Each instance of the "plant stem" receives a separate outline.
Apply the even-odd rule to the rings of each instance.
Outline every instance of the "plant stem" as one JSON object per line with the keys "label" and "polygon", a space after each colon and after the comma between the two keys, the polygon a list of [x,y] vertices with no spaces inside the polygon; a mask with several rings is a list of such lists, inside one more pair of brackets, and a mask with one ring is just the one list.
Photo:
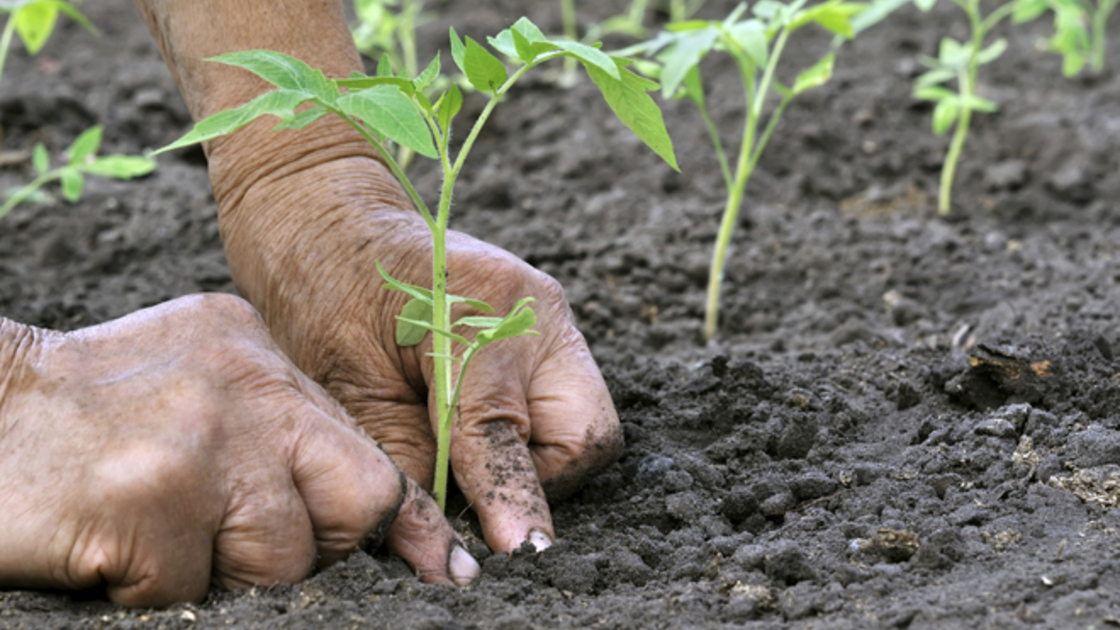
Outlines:
{"label": "plant stem", "polygon": [[[951,199],[952,189],[955,172],[969,130],[972,108],[962,105],[952,141],[944,163],[941,178],[939,196],[939,212],[943,217],[951,212]],[[971,85],[967,79],[965,70],[961,70],[958,79],[961,86],[962,101],[966,102],[971,93]]]}
{"label": "plant stem", "polygon": [[[757,90],[753,89],[755,67],[742,55],[733,55],[740,68],[744,81],[744,91],[748,101],[747,114],[733,185],[729,187],[727,202],[723,212],[710,267],[704,330],[706,339],[713,339],[718,328],[719,309],[724,271],[731,240],[745,189],[761,150],[777,122],[774,115],[756,150],[755,137],[762,108],[779,59],[789,36],[790,30],[786,27],[779,35]],[[774,112],[779,117],[785,104]]]}
{"label": "plant stem", "polygon": [[5,64],[7,55],[10,48],[15,26],[14,11],[8,18],[5,25],[2,36],[0,36],[0,77],[2,77],[3,68]]}
{"label": "plant stem", "polygon": [[[449,161],[447,144],[441,141],[440,145],[444,176],[435,224],[431,225],[433,241],[433,328],[450,331],[451,320],[450,303],[447,298],[446,235],[455,182],[475,141],[492,112],[503,96],[524,73],[539,63],[556,56],[543,55],[537,63],[525,64],[512,74],[502,86],[496,90],[474,124],[453,164]],[[442,512],[446,507],[452,414],[456,408],[466,361],[461,365],[457,385],[453,385],[451,340],[447,335],[433,334],[433,355],[437,413],[437,457],[433,488],[437,504]],[[474,355],[468,350],[467,358]]]}
{"label": "plant stem", "polygon": [[1107,33],[1106,26],[1111,13],[1116,6],[1116,0],[1100,0],[1096,11],[1092,12],[1092,49],[1090,57],[1090,64],[1093,71],[1098,74],[1103,71],[1106,60]]}
{"label": "plant stem", "polygon": [[62,169],[55,169],[39,176],[34,180],[26,185],[16,190],[0,208],[0,220],[10,212],[14,207],[28,198],[36,191],[46,184],[53,180],[61,178]]}
{"label": "plant stem", "polygon": [[[415,78],[419,71],[416,44],[416,19],[422,7],[420,0],[402,0],[398,33],[404,69],[410,79]],[[402,170],[407,170],[416,155],[413,150],[404,146],[399,146],[397,152],[397,160]]]}
{"label": "plant stem", "polygon": [[698,102],[697,104],[714,145],[726,188],[730,190],[733,185],[732,177],[729,165],[723,145],[719,135],[719,132],[707,108]]}

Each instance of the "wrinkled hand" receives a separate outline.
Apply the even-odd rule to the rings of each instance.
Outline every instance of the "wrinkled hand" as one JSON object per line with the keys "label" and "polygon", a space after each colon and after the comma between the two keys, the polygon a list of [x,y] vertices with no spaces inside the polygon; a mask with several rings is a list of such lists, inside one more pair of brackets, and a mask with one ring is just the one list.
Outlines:
{"label": "wrinkled hand", "polygon": [[[324,386],[413,479],[430,488],[435,452],[430,342],[411,348],[397,348],[394,333],[404,295],[384,290],[374,262],[380,261],[396,279],[422,286],[431,286],[430,235],[402,189],[361,137],[339,119],[325,118],[300,131],[269,132],[277,122],[266,118],[206,145],[222,236],[233,277],[240,291],[261,311],[274,337],[298,367]],[[504,315],[521,297],[534,296],[540,336],[519,337],[486,347],[470,366],[452,434],[451,457],[454,478],[479,515],[487,542],[496,550],[509,551],[528,540],[543,549],[554,536],[545,495],[559,496],[573,489],[588,473],[612,461],[622,448],[621,430],[604,381],[573,321],[558,283],[504,251],[462,235],[449,235],[449,292],[488,302]],[[270,87],[248,72],[203,59],[230,52],[265,48],[294,56],[336,78],[362,68],[338,0],[295,0],[278,11],[270,0],[136,0],[196,120],[243,104]]]}
{"label": "wrinkled hand", "polygon": [[[436,450],[431,333],[419,346],[401,348],[395,344],[396,317],[408,296],[384,289],[374,261],[380,262],[395,279],[431,287],[430,235],[420,217],[401,203],[380,206],[370,182],[386,182],[380,163],[358,158],[321,165],[251,191],[237,207],[225,207],[221,216],[231,268],[240,288],[264,313],[274,337],[302,370],[320,383],[394,459],[401,468],[426,489],[431,486]],[[540,336],[524,336],[499,342],[482,350],[469,367],[451,437],[451,465],[456,482],[479,515],[487,542],[496,550],[511,551],[527,540],[543,550],[554,537],[546,495],[554,499],[571,491],[590,472],[614,460],[622,443],[618,420],[603,379],[574,323],[562,290],[556,282],[507,252],[454,232],[448,238],[449,292],[489,302],[503,315],[523,296],[534,296]],[[261,234],[286,246],[266,246],[249,236]],[[332,209],[316,221],[307,218],[324,205]],[[299,209],[305,220],[291,221],[290,208]],[[343,194],[327,188],[324,182],[343,187]]]}
{"label": "wrinkled hand", "polygon": [[371,440],[355,428],[340,406],[281,355],[253,308],[237,297],[212,295],[183,298],[104,325],[61,336],[0,321],[0,352],[9,347],[8,369],[0,387],[0,585],[82,588],[105,584],[113,601],[132,606],[157,606],[204,597],[212,580],[228,588],[299,581],[314,567],[340,560],[361,544],[377,545],[388,527],[388,545],[429,581],[466,583],[478,570],[430,498],[408,481]]}

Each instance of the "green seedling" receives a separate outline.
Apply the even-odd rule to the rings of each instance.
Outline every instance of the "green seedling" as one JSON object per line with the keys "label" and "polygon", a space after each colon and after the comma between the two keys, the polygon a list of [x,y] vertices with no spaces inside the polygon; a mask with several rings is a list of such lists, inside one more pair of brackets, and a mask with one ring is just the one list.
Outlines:
{"label": "green seedling", "polygon": [[1054,34],[1046,44],[1050,50],[1061,55],[1063,59],[1062,71],[1065,76],[1071,77],[1080,73],[1087,63],[1093,73],[1101,73],[1104,69],[1106,59],[1107,37],[1106,24],[1120,0],[1016,0],[1015,5],[1014,19],[1019,22],[1029,21],[1039,17],[1048,10],[1054,11]]}
{"label": "green seedling", "polygon": [[[512,72],[500,59],[470,37],[462,39],[451,29],[452,59],[476,90],[489,98],[455,156],[452,150],[452,125],[463,104],[463,94],[455,84],[434,99],[424,93],[441,71],[439,55],[412,80],[393,76],[387,67],[374,78],[357,73],[346,79],[330,79],[300,60],[272,51],[246,51],[219,56],[212,60],[250,70],[277,87],[238,108],[221,112],[197,123],[185,136],[157,153],[231,134],[258,117],[272,115],[282,120],[273,130],[298,130],[328,115],[341,117],[375,148],[404,187],[432,233],[433,275],[431,289],[397,281],[378,263],[385,288],[405,293],[409,297],[397,319],[396,340],[402,346],[415,346],[432,332],[434,383],[438,420],[435,495],[441,507],[445,506],[452,415],[458,408],[465,371],[478,352],[489,343],[535,332],[536,315],[529,306],[530,298],[523,299],[505,316],[495,316],[495,309],[484,302],[447,293],[446,237],[455,182],[485,122],[508,91],[527,71],[556,58],[573,57],[581,63],[619,119],[675,169],[674,152],[659,109],[647,92],[659,87],[628,70],[629,59],[609,56],[594,47],[570,41],[549,39],[525,17],[487,41],[517,66]],[[437,213],[433,214],[394,158],[389,142],[408,147],[423,156],[438,160],[444,172]],[[458,303],[480,314],[452,319],[451,308]],[[310,107],[297,113],[296,109],[305,104]]]}
{"label": "green seedling", "polygon": [[[746,186],[785,110],[793,99],[806,91],[824,84],[831,78],[835,55],[831,52],[800,73],[791,85],[783,85],[774,78],[779,61],[791,34],[804,26],[815,23],[843,38],[855,35],[850,21],[866,5],[838,0],[832,0],[804,9],[805,0],[798,0],[788,5],[771,0],[762,0],[754,5],[752,16],[747,16],[747,5],[743,2],[723,21],[688,21],[669,25],[668,30],[649,42],[633,47],[624,52],[638,50],[654,57],[659,66],[663,97],[688,98],[698,107],[714,146],[727,192],[726,202],[711,262],[705,318],[705,336],[712,339],[717,331],[722,281],[730,243]],[[699,63],[711,51],[724,51],[734,59],[742,79],[746,104],[743,131],[734,173],[731,169],[720,133],[707,108]],[[780,98],[766,119],[766,102],[772,91]]]}
{"label": "green seedling", "polygon": [[146,175],[154,170],[156,162],[146,157],[119,155],[96,156],[102,137],[102,127],[95,126],[82,133],[67,150],[68,162],[51,170],[49,154],[42,143],[37,143],[33,149],[32,160],[37,176],[31,183],[10,192],[7,200],[0,208],[0,219],[19,203],[40,196],[43,186],[53,181],[60,180],[63,197],[71,203],[78,202],[84,187],[86,174],[119,179],[129,179]]}
{"label": "green seedling", "polygon": [[[32,152],[32,164],[37,176],[31,183],[8,192],[6,201],[0,208],[0,219],[20,202],[46,199],[41,189],[47,184],[56,180],[60,181],[63,197],[72,203],[77,202],[84,187],[86,174],[121,179],[128,179],[148,174],[156,167],[155,162],[147,158],[121,155],[96,156],[102,137],[102,127],[95,126],[82,133],[66,151],[69,157],[65,165],[51,169],[49,156],[44,144],[37,143]],[[98,31],[72,4],[59,0],[21,0],[0,5],[0,13],[7,12],[9,16],[0,39],[0,75],[9,52],[14,34],[18,33],[29,54],[36,55],[46,43],[54,29],[59,13],[65,13],[95,35]]]}
{"label": "green seedling", "polygon": [[[938,210],[941,215],[950,214],[952,190],[956,169],[968,135],[973,112],[996,112],[999,104],[976,94],[978,68],[999,58],[1007,48],[1007,40],[1001,37],[985,46],[986,37],[1003,20],[1014,15],[1016,23],[1021,23],[1035,17],[1017,8],[1020,2],[1011,2],[1001,5],[985,17],[981,13],[979,0],[952,0],[967,14],[971,31],[971,39],[967,42],[960,42],[948,37],[941,39],[937,58],[923,56],[919,60],[930,69],[915,79],[913,93],[916,98],[935,102],[932,127],[935,134],[941,136],[957,125],[942,168],[939,192]],[[937,0],[914,0],[915,5],[927,12],[932,9]],[[945,84],[956,80],[956,91],[949,89]]]}

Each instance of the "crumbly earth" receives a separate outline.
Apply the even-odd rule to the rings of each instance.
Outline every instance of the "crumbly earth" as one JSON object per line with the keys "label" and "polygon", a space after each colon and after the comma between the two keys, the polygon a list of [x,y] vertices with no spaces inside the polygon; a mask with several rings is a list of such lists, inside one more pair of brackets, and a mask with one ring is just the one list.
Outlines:
{"label": "crumbly earth", "polygon": [[[360,554],[299,584],[212,595],[206,602],[159,611],[118,610],[95,594],[0,591],[0,628],[138,628],[239,627],[451,628],[1105,628],[1119,625],[1120,377],[1114,347],[1120,339],[1120,164],[1120,75],[1068,80],[1035,44],[1049,33],[1048,23],[1001,29],[1011,42],[1006,56],[982,71],[981,92],[1000,103],[1000,113],[978,115],[960,170],[954,213],[946,220],[935,214],[937,179],[947,140],[930,134],[930,106],[910,98],[910,81],[945,33],[964,39],[966,19],[948,2],[929,17],[909,8],[840,50],[834,81],[794,102],[750,184],[727,273],[722,335],[709,345],[700,336],[707,262],[722,205],[721,177],[701,120],[686,102],[665,105],[683,173],[674,173],[626,131],[586,80],[567,90],[540,76],[518,88],[483,134],[457,196],[453,225],[514,252],[560,280],[607,379],[623,422],[627,446],[623,458],[554,510],[559,542],[544,554],[493,555],[474,541],[484,575],[467,589],[421,585],[396,558]],[[0,315],[64,331],[90,325],[187,292],[234,291],[220,246],[202,153],[197,150],[163,157],[158,172],[139,182],[90,181],[83,201],[20,207],[0,224]],[[40,56],[11,55],[0,97],[3,136],[0,188],[31,179],[28,152],[37,139],[58,153],[87,125],[104,124],[108,149],[127,152],[160,145],[182,133],[190,119],[152,41],[128,0],[108,0],[84,6],[105,34],[98,40],[66,22]],[[470,36],[490,35],[525,12],[548,30],[559,30],[558,3],[448,0],[422,32],[422,50],[431,55],[451,24]],[[735,138],[744,108],[732,65],[714,58],[706,68],[716,122]],[[791,43],[784,77],[813,61],[830,44],[827,34],[806,31]],[[589,23],[622,9],[616,0],[580,8]],[[434,195],[439,176],[429,164],[415,166],[419,187]],[[733,2],[710,0],[702,16],[723,16]],[[457,526],[477,542],[477,525],[466,517]]]}

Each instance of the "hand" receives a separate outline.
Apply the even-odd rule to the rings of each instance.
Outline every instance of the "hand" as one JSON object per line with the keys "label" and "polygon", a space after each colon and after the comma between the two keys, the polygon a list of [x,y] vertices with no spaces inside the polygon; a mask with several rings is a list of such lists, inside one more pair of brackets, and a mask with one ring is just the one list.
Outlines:
{"label": "hand", "polygon": [[204,597],[212,581],[230,588],[298,581],[314,568],[340,560],[362,543],[377,546],[387,530],[388,545],[428,581],[466,583],[479,571],[429,497],[406,480],[384,453],[354,426],[339,405],[281,355],[252,307],[236,297],[212,295],[183,298],[98,327],[61,335],[0,322],[0,356],[8,348],[10,371],[0,384],[0,585],[87,588],[104,583],[112,600],[125,605],[156,607]]}
{"label": "hand", "polygon": [[[374,263],[379,260],[396,279],[430,287],[430,236],[405,194],[365,141],[341,120],[327,118],[299,131],[269,132],[275,120],[261,119],[231,136],[206,145],[222,235],[233,278],[240,291],[261,311],[274,337],[299,368],[323,385],[414,480],[430,488],[435,449],[429,385],[432,381],[431,344],[399,349],[394,342],[395,318],[405,297],[383,289]],[[603,379],[573,321],[559,284],[508,253],[462,235],[449,235],[449,292],[488,302],[504,315],[522,296],[534,296],[540,337],[518,337],[484,349],[470,366],[452,434],[451,462],[456,482],[478,513],[487,542],[494,550],[509,551],[528,540],[541,549],[555,537],[545,496],[557,497],[574,489],[586,475],[614,460],[623,446],[618,420]],[[333,76],[344,76],[362,67],[338,2],[299,1],[286,4],[281,13],[265,0],[137,0],[196,119],[242,104],[269,88],[251,73],[202,59],[238,50],[271,49],[295,56]]]}

